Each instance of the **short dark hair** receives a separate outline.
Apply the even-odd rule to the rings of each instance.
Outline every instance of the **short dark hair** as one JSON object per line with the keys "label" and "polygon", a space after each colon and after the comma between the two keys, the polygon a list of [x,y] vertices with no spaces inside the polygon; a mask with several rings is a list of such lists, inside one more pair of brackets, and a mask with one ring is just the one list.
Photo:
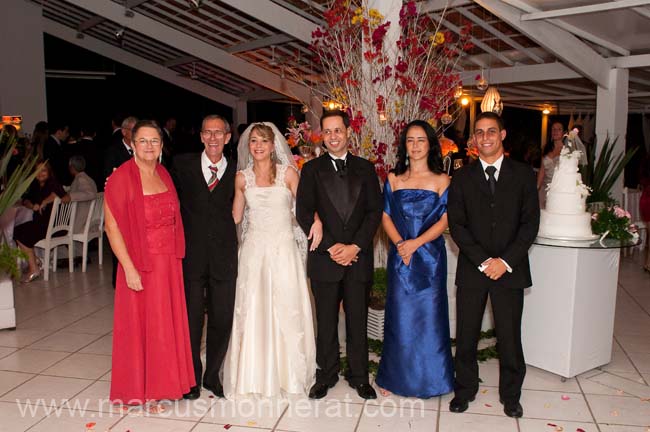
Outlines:
{"label": "short dark hair", "polygon": [[340,110],[325,110],[322,115],[320,119],[320,126],[322,130],[323,124],[323,120],[330,117],[337,117],[335,116],[341,117],[346,128],[350,127],[350,120],[348,115],[347,112]]}
{"label": "short dark hair", "polygon": [[504,130],[505,128],[503,120],[498,114],[492,112],[486,111],[488,112],[483,112],[478,115],[475,120],[474,125],[475,126],[478,122],[479,121],[483,119],[489,119],[494,120],[496,121],[498,125],[499,131]]}
{"label": "short dark hair", "polygon": [[160,138],[162,139],[163,134],[162,130],[156,121],[152,120],[138,120],[133,127],[131,133],[134,138],[137,132],[140,128],[147,127],[152,128],[156,130]]}
{"label": "short dark hair", "polygon": [[436,174],[440,174],[444,172],[443,163],[441,152],[441,147],[435,130],[428,122],[421,120],[414,120],[405,126],[400,135],[397,153],[397,159],[395,167],[393,171],[396,175],[400,175],[406,172],[408,168],[407,161],[406,136],[409,130],[413,127],[421,127],[425,132],[429,146],[429,150],[427,158],[427,165],[430,171]]}

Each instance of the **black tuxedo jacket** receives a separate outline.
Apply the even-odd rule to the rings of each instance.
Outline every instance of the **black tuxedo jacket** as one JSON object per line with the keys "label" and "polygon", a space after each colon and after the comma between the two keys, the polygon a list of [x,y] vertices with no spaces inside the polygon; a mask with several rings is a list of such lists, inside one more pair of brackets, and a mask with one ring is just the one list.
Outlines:
{"label": "black tuxedo jacket", "polygon": [[173,161],[172,176],[174,180],[180,202],[186,242],[186,251],[183,263],[184,273],[187,278],[198,278],[206,274],[218,280],[234,280],[237,275],[237,235],[232,213],[232,204],[234,196],[234,186],[236,171],[236,163],[229,159],[226,170],[218,185],[210,193],[201,168],[201,153],[195,154],[186,153],[176,156]]}
{"label": "black tuxedo jacket", "polygon": [[122,165],[125,162],[131,159],[131,155],[126,148],[121,138],[119,141],[114,141],[106,150],[104,157],[104,165],[103,170],[105,178],[109,176],[113,171],[115,169]]}
{"label": "black tuxedo jacket", "polygon": [[[460,249],[456,278],[457,285],[490,284],[498,283],[507,288],[522,289],[532,285],[528,257],[528,251],[537,234],[540,214],[535,176],[530,166],[504,157],[494,196],[490,192],[489,187],[481,163],[477,161],[454,172],[448,195],[448,218],[451,235]],[[497,281],[492,281],[477,269],[488,257],[499,257],[505,260],[513,270],[512,274],[507,272]]]}
{"label": "black tuxedo jacket", "polygon": [[[310,279],[331,282],[342,280],[346,269],[353,280],[368,281],[372,279],[373,271],[373,238],[381,220],[383,204],[378,179],[372,164],[365,159],[348,154],[347,159],[347,175],[341,180],[333,165],[329,156],[326,154],[305,164],[303,168],[297,194],[297,220],[304,231],[308,233],[313,222],[316,211],[323,224],[323,238],[317,250],[309,253],[308,260],[308,272]],[[355,244],[361,248],[357,262],[346,268],[335,263],[326,250],[336,243]]]}

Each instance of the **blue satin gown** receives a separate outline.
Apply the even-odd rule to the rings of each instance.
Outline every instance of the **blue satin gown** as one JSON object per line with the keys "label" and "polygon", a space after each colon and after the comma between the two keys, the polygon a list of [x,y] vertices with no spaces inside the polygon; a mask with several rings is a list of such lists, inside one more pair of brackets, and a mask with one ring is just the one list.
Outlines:
{"label": "blue satin gown", "polygon": [[[391,246],[388,257],[387,272],[388,282],[385,314],[383,350],[376,382],[381,387],[395,394],[410,397],[427,398],[451,392],[453,388],[453,365],[451,352],[446,281],[447,277],[447,264],[444,237],[440,237],[420,247],[414,254],[409,265],[405,265],[397,253],[395,246]],[[416,189],[391,190],[390,184],[386,182],[384,190],[384,212],[389,215],[403,239],[411,239],[420,235],[438,221],[447,212],[447,190],[440,197],[436,192]]]}

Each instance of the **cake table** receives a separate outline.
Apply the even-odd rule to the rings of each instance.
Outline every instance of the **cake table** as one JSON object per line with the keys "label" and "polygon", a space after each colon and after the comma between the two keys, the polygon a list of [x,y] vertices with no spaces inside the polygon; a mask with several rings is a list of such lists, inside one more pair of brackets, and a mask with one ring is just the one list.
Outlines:
{"label": "cake table", "polygon": [[568,379],[589,370],[610,363],[611,357],[620,252],[620,248],[634,245],[634,243],[608,239],[601,241],[575,241],[555,240],[538,237],[529,252],[533,286],[525,290],[522,324],[522,342],[526,363]]}

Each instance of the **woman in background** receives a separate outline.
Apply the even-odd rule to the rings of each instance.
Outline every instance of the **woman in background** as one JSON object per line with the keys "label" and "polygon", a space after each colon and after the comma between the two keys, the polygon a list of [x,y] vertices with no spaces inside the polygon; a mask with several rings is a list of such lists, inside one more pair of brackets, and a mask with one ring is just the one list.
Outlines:
{"label": "woman in background", "polygon": [[537,178],[537,186],[539,198],[540,208],[544,209],[545,207],[547,191],[547,186],[551,183],[555,169],[558,163],[561,150],[564,144],[565,129],[561,122],[554,122],[551,127],[551,142],[545,146],[542,155],[542,160],[540,168]]}

